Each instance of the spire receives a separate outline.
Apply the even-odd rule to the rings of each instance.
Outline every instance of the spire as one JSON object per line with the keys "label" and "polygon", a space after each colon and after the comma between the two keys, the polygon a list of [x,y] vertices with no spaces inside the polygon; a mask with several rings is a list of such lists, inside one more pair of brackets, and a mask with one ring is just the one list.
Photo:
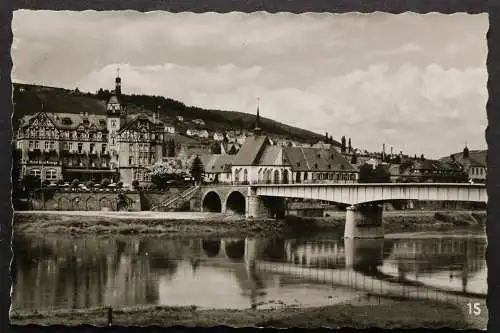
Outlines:
{"label": "spire", "polygon": [[117,68],[115,82],[115,93],[116,95],[120,95],[121,93],[121,85],[120,70],[119,65]]}
{"label": "spire", "polygon": [[256,117],[256,121],[254,131],[256,133],[260,133],[261,130],[260,125],[260,96],[258,99],[257,110]]}
{"label": "spire", "polygon": [[465,142],[465,146],[463,150],[463,157],[464,159],[468,159],[469,157],[469,150],[467,144],[467,142]]}

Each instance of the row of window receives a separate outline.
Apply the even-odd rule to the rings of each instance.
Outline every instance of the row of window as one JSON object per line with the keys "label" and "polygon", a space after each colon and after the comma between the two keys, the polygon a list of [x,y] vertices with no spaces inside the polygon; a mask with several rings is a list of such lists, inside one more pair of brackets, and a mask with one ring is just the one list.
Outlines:
{"label": "row of window", "polygon": [[148,172],[144,171],[135,171],[134,174],[134,180],[137,180],[141,182],[150,182],[151,180],[151,176]]}
{"label": "row of window", "polygon": [[62,138],[68,139],[72,138],[73,139],[92,140],[101,141],[106,139],[105,135],[101,132],[90,133],[86,132],[72,131],[74,132],[65,131],[61,133],[54,129],[54,130],[37,129],[31,128],[33,129],[26,129],[24,133],[26,137],[35,138],[53,138],[57,139]]}
{"label": "row of window", "polygon": [[129,152],[132,153],[135,151],[145,152],[149,152],[151,147],[150,145],[146,143],[142,143],[136,144],[130,143],[129,146]]}
{"label": "row of window", "polygon": [[[57,170],[55,169],[46,169],[45,172],[45,179],[49,180],[53,180],[57,179]],[[39,169],[31,169],[29,172],[29,174],[34,176],[41,177],[41,170]]]}
{"label": "row of window", "polygon": [[[56,142],[54,141],[45,141],[44,146],[45,150],[54,150]],[[29,149],[40,149],[40,142],[38,141],[29,141]],[[20,141],[18,141],[18,148],[21,149],[22,149],[22,142]]]}
{"label": "row of window", "polygon": [[154,164],[155,162],[154,156],[151,156],[151,158],[144,158],[146,157],[141,158],[137,158],[129,157],[129,165],[137,165],[135,164],[142,165],[147,165]]}
{"label": "row of window", "polygon": [[486,171],[484,168],[478,168],[475,167],[471,168],[471,171],[472,175],[479,175],[481,176],[485,175]]}

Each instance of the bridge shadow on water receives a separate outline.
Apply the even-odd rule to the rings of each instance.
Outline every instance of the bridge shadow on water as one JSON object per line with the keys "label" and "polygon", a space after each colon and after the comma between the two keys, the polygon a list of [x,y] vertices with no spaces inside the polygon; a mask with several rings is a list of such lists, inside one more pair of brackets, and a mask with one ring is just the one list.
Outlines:
{"label": "bridge shadow on water", "polygon": [[331,233],[304,237],[257,239],[247,238],[179,239],[143,238],[129,237],[102,239],[28,238],[16,237],[13,242],[15,254],[13,268],[14,287],[13,306],[20,309],[71,308],[83,308],[107,305],[124,306],[147,304],[178,305],[193,305],[217,307],[246,307],[275,299],[305,295],[312,304],[332,292],[360,292],[381,296],[448,300],[454,297],[456,302],[470,296],[484,298],[486,291],[486,270],[484,258],[485,240],[481,238],[454,238],[432,237],[421,239],[408,238],[390,239],[344,239],[341,234]]}

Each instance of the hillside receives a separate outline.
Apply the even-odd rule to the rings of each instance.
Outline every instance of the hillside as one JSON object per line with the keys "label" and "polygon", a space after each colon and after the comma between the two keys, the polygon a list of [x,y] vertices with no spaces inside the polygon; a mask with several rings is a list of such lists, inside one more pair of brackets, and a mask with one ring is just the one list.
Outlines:
{"label": "hillside", "polygon": [[[14,83],[14,91],[13,95],[14,107],[13,123],[15,127],[22,116],[39,112],[41,108],[42,99],[45,112],[60,112],[75,113],[86,112],[96,114],[104,114],[106,101],[110,95],[109,91],[99,90],[97,94],[76,92],[66,89]],[[175,122],[178,115],[184,117],[184,123],[176,123],[181,130],[186,129],[190,120],[201,119],[206,123],[205,129],[209,131],[246,129],[251,130],[255,123],[255,115],[240,112],[205,109],[186,105],[181,102],[159,96],[135,95],[122,94],[122,99],[128,106],[128,112],[132,114],[140,110],[148,112],[160,106],[160,120]],[[264,132],[270,135],[285,136],[300,141],[313,143],[324,139],[324,135],[291,126],[266,118],[261,118],[261,126]],[[334,144],[340,146],[340,143],[334,140]]]}

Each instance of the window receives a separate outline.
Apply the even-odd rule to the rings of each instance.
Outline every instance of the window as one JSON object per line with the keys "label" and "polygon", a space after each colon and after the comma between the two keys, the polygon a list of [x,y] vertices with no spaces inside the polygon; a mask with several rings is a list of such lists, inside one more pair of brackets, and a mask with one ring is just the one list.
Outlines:
{"label": "window", "polygon": [[34,143],[33,141],[29,141],[29,149],[33,149]]}
{"label": "window", "polygon": [[114,128],[116,127],[116,120],[112,119],[114,120],[111,120],[111,127]]}
{"label": "window", "polygon": [[83,143],[79,142],[77,145],[78,149],[77,147],[79,153],[81,153],[83,149]]}
{"label": "window", "polygon": [[22,149],[22,141],[17,141],[17,149]]}
{"label": "window", "polygon": [[48,150],[49,148],[49,141],[45,141],[44,147],[45,145],[45,150]]}
{"label": "window", "polygon": [[69,143],[67,142],[63,142],[63,150],[69,150]]}
{"label": "window", "polygon": [[317,170],[318,167],[318,164],[316,163],[315,162],[314,166]]}
{"label": "window", "polygon": [[39,149],[39,141],[35,141],[35,149]]}
{"label": "window", "polygon": [[90,145],[90,152],[93,153],[95,152],[95,145],[96,144],[92,143]]}
{"label": "window", "polygon": [[300,167],[300,162],[298,162],[296,163],[297,167]]}
{"label": "window", "polygon": [[47,169],[45,172],[45,179],[49,180],[53,180],[57,179],[57,173],[56,169]]}
{"label": "window", "polygon": [[30,175],[37,177],[41,176],[41,172],[40,169],[31,169],[29,172]]}
{"label": "window", "polygon": [[132,165],[133,163],[133,158],[131,157],[129,157],[129,165]]}
{"label": "window", "polygon": [[102,144],[101,147],[101,152],[104,154],[106,151],[106,144]]}

